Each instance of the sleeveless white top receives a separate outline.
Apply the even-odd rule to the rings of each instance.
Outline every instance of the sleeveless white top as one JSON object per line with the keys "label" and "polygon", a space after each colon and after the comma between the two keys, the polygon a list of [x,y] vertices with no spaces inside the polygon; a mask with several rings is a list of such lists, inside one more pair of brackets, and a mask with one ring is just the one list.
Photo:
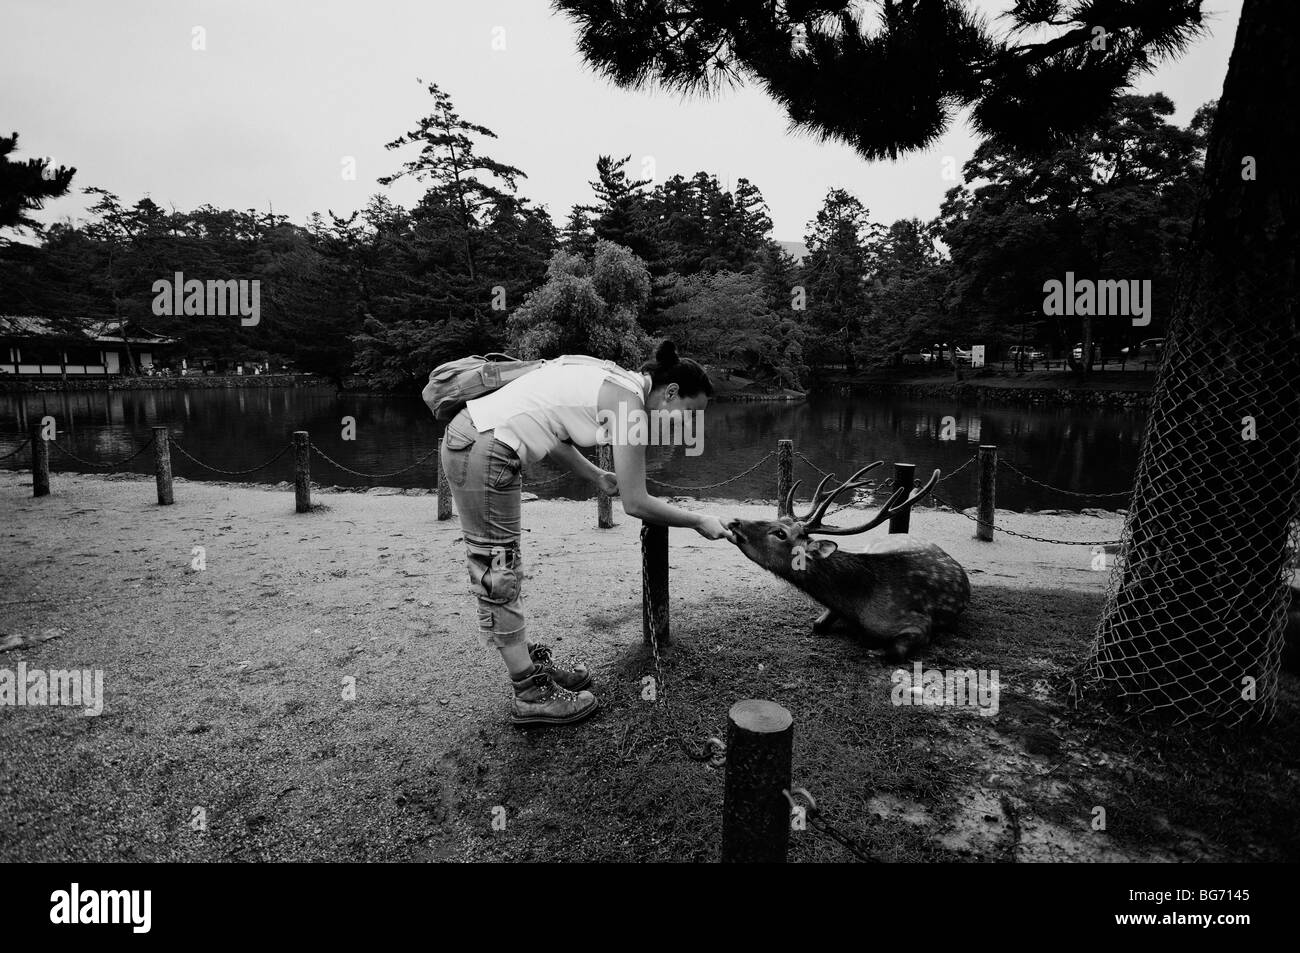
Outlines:
{"label": "sleeveless white top", "polygon": [[599,391],[606,381],[613,382],[645,400],[650,388],[650,377],[642,373],[628,371],[610,362],[577,355],[556,358],[489,394],[467,402],[466,406],[477,432],[495,431],[495,437],[513,449],[525,465],[533,463],[550,453],[559,443],[568,441],[578,446],[591,447],[597,444]]}

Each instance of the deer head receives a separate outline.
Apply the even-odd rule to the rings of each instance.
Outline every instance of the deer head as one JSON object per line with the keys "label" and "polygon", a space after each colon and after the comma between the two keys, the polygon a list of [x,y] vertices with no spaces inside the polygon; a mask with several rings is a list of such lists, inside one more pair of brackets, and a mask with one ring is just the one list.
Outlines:
{"label": "deer head", "polygon": [[794,515],[773,520],[733,520],[727,524],[734,536],[735,543],[750,560],[778,575],[799,582],[806,578],[801,573],[834,554],[839,547],[833,540],[812,539],[812,534],[840,536],[859,534],[875,528],[899,513],[905,512],[931,491],[938,481],[940,470],[936,469],[925,485],[910,492],[904,487],[898,488],[875,516],[859,525],[845,527],[829,526],[822,521],[832,502],[843,493],[867,486],[871,482],[862,479],[863,475],[884,463],[877,461],[862,468],[838,486],[826,487],[834,478],[833,474],[826,475],[816,489],[809,511],[803,517],[793,513],[794,495],[801,481],[796,481],[787,495],[783,509]]}

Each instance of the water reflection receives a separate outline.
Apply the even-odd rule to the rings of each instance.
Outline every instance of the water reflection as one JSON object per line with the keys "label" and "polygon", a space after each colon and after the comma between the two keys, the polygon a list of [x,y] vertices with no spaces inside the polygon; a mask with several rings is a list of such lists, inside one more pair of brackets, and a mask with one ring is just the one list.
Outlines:
{"label": "water reflection", "polygon": [[[689,487],[729,480],[775,449],[778,438],[795,441],[797,478],[815,481],[821,475],[808,464],[843,476],[874,459],[915,464],[919,476],[938,466],[948,474],[967,461],[980,443],[998,444],[1000,455],[1043,483],[1079,492],[1118,491],[1130,486],[1146,415],[1138,411],[953,404],[945,400],[903,399],[874,395],[824,397],[797,404],[759,402],[715,403],[706,412],[702,455],[688,457],[680,449],[652,448],[647,452],[650,477]],[[150,437],[150,426],[165,425],[183,446],[201,460],[229,471],[252,467],[270,458],[302,428],[326,454],[363,473],[387,473],[407,466],[431,450],[440,431],[417,396],[366,397],[313,388],[256,389],[72,391],[0,396],[0,454],[12,449],[28,428],[47,414],[56,417],[60,444],[88,459],[109,461],[127,456]],[[1125,505],[1122,498],[1078,499],[1037,487],[1003,470],[999,480],[997,505],[1010,509]],[[694,495],[723,498],[774,498],[775,458],[748,475]],[[944,498],[961,507],[975,503],[973,465],[943,486]],[[434,473],[432,458],[413,470],[369,483],[406,487],[431,487]],[[571,475],[533,490],[541,496],[590,497],[590,487]],[[322,485],[369,485],[315,457],[312,478]],[[262,472],[243,478],[255,482],[276,482],[293,478],[288,454]],[[176,474],[193,480],[218,478],[175,453],[172,461]],[[527,474],[533,481],[562,476],[562,472],[543,463]],[[53,470],[80,468],[56,450],[50,455]],[[151,473],[151,454],[144,454],[125,469]],[[343,440],[344,416],[356,418],[356,440]],[[27,450],[3,465],[28,464]],[[651,484],[662,495],[688,492]]]}

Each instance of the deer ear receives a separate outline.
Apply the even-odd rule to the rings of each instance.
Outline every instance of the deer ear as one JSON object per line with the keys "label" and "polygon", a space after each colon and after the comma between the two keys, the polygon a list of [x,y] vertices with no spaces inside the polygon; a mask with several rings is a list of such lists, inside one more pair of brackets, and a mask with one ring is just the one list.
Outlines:
{"label": "deer ear", "polygon": [[810,540],[806,546],[807,553],[815,558],[827,558],[838,550],[838,544],[831,540],[819,539],[814,540]]}

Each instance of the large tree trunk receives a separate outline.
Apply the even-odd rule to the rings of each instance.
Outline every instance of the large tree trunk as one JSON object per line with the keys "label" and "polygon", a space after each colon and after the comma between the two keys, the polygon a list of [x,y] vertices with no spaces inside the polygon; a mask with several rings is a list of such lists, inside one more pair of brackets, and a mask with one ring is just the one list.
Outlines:
{"label": "large tree trunk", "polygon": [[[1292,27],[1294,0],[1245,0],[1215,125],[1209,138],[1204,185],[1181,286],[1176,300],[1137,477],[1118,574],[1097,633],[1090,670],[1134,711],[1158,711],[1234,724],[1266,718],[1272,714],[1285,615],[1285,578],[1300,501],[1300,345],[1297,335],[1297,252],[1300,248],[1300,182],[1295,165],[1300,146],[1300,37]],[[1258,439],[1250,440],[1248,418],[1253,418]]]}

